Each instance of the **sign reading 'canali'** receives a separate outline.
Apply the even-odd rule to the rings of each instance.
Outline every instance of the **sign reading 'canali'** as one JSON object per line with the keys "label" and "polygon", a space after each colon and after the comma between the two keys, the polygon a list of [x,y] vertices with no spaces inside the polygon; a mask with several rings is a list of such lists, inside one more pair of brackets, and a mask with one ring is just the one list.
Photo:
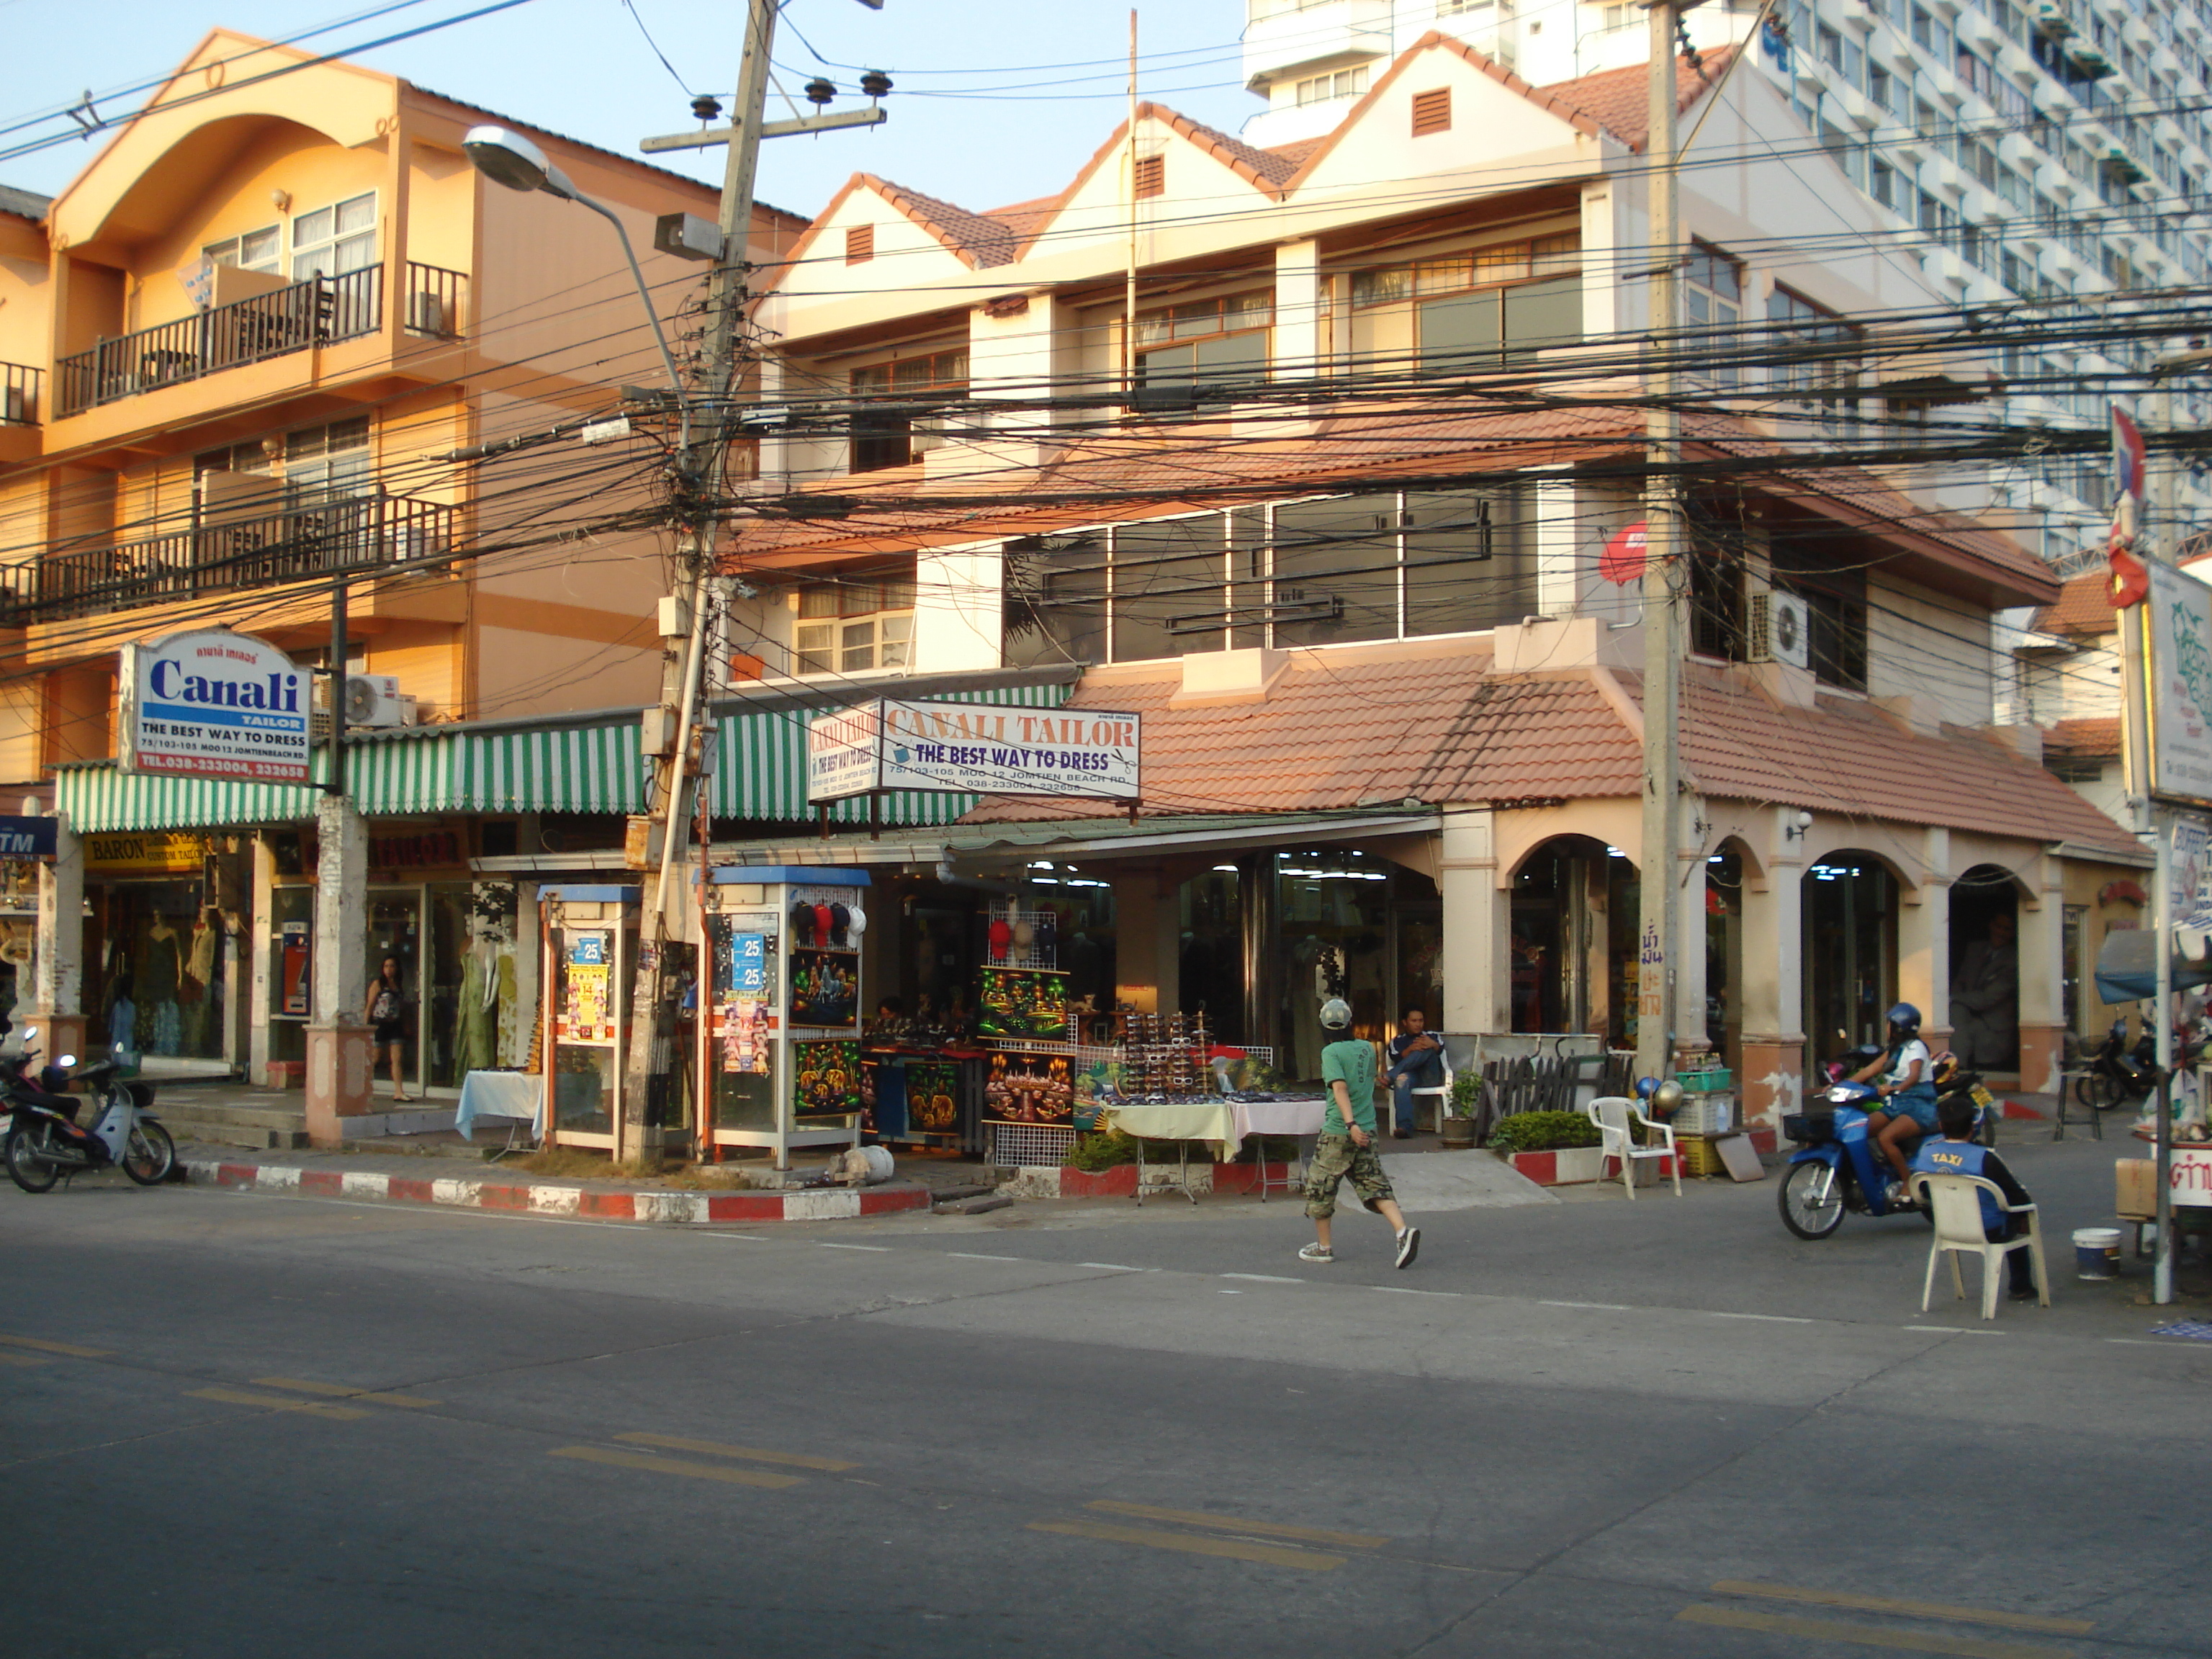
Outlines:
{"label": "sign reading 'canali'", "polygon": [[154,644],[132,646],[124,653],[119,765],[125,771],[303,784],[310,779],[310,674],[264,641],[224,629],[172,635]]}
{"label": "sign reading 'canali'", "polygon": [[808,799],[820,803],[886,789],[1131,800],[1139,799],[1140,717],[1129,712],[882,700],[814,717],[808,732]]}

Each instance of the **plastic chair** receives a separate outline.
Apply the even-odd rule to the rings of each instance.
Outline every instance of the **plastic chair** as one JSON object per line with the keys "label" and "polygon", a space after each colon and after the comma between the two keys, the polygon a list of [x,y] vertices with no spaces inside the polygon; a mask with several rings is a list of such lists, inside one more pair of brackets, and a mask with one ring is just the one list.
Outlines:
{"label": "plastic chair", "polygon": [[1436,1127],[1441,1134],[1452,1097],[1455,1073],[1448,1052],[1440,1048],[1438,1053],[1442,1071],[1442,1080],[1439,1085],[1413,1086],[1408,1092],[1416,1102],[1423,1096],[1434,1097]]}
{"label": "plastic chair", "polygon": [[[1648,1119],[1633,1099],[1622,1097],[1601,1097],[1589,1103],[1586,1112],[1601,1133],[1601,1158],[1619,1158],[1621,1163],[1621,1178],[1632,1201],[1635,1196],[1635,1161],[1668,1158],[1675,1195],[1680,1197],[1680,1161],[1671,1127]],[[1646,1133],[1646,1144],[1638,1146],[1632,1128],[1640,1127]]]}
{"label": "plastic chair", "polygon": [[[2050,1306],[2049,1284],[2035,1205],[2008,1206],[2000,1188],[1984,1177],[1960,1175],[1916,1173],[1912,1183],[1932,1215],[1936,1235],[1923,1284],[1923,1312],[1928,1312],[1939,1258],[1949,1251],[1954,1291],[1960,1300],[1966,1297],[1959,1261],[1960,1254],[1977,1254],[1984,1261],[1983,1319],[1995,1319],[2002,1260],[2013,1250],[2028,1250],[2039,1306]],[[2027,1215],[2027,1230],[2019,1237],[1992,1243],[1987,1237],[1980,1195],[1986,1193],[2002,1213]]]}

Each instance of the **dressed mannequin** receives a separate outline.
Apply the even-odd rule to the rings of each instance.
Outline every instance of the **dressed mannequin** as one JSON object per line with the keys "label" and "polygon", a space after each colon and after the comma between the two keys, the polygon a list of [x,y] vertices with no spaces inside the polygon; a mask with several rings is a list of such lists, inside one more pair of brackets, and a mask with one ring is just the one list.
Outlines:
{"label": "dressed mannequin", "polygon": [[143,1052],[172,1056],[179,1052],[182,1028],[177,1000],[183,968],[183,943],[166,917],[157,914],[149,925],[136,966],[132,990]]}
{"label": "dressed mannequin", "polygon": [[179,988],[190,998],[183,1008],[182,1051],[195,1057],[210,1058],[210,1034],[216,1029],[215,1012],[216,1001],[216,966],[221,930],[210,919],[216,913],[205,910],[197,913],[186,951],[185,971],[188,982]]}
{"label": "dressed mannequin", "polygon": [[497,946],[489,935],[479,933],[465,957],[458,1001],[454,1068],[457,1075],[465,1077],[469,1071],[489,1069],[498,1063],[495,1045],[499,985]]}

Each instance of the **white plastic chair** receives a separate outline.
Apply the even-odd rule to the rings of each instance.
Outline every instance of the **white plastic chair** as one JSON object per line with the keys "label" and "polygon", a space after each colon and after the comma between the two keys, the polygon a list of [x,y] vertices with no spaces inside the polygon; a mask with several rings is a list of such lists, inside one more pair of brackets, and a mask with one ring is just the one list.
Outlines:
{"label": "white plastic chair", "polygon": [[[1948,1251],[1956,1297],[1966,1297],[1959,1263],[1960,1254],[1974,1253],[1984,1261],[1983,1319],[1995,1319],[2001,1267],[2004,1257],[2014,1250],[2027,1250],[2040,1305],[2050,1306],[2049,1285],[2035,1205],[2008,1206],[2000,1188],[1984,1177],[1962,1175],[1915,1173],[1911,1183],[1930,1209],[1936,1233],[1923,1285],[1923,1312],[1928,1312],[1939,1258]],[[1988,1240],[1979,1195],[1987,1193],[2002,1212],[2027,1216],[2027,1230],[2019,1237],[1993,1243]]]}
{"label": "white plastic chair", "polygon": [[[1416,1102],[1423,1096],[1434,1097],[1437,1132],[1441,1134],[1452,1097],[1455,1073],[1448,1054],[1439,1047],[1438,1056],[1442,1069],[1442,1080],[1439,1085],[1414,1086],[1408,1092]],[[1416,1106],[1416,1122],[1419,1118]]]}
{"label": "white plastic chair", "polygon": [[[1637,1102],[1626,1097],[1601,1097],[1590,1102],[1585,1111],[1601,1133],[1601,1173],[1603,1158],[1619,1158],[1621,1164],[1621,1178],[1632,1201],[1635,1196],[1634,1165],[1638,1160],[1668,1158],[1675,1196],[1681,1196],[1679,1158],[1671,1127],[1652,1121],[1642,1112]],[[1632,1127],[1640,1127],[1646,1133],[1646,1144],[1638,1146]]]}

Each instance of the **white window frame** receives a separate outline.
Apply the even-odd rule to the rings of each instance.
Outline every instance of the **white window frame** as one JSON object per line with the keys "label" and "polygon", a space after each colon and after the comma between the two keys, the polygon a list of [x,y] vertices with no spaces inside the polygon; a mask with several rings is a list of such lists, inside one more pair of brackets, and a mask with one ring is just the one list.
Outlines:
{"label": "white window frame", "polygon": [[[369,257],[359,264],[320,270],[320,274],[330,278],[374,266],[380,260],[380,221],[378,191],[374,189],[293,216],[289,230],[289,252],[286,267],[293,282],[305,282],[318,273],[314,268],[301,270],[301,259],[313,258],[324,250],[336,251],[347,244],[366,240]],[[302,222],[323,212],[331,216],[331,234],[325,238],[303,242],[299,231]],[[366,202],[368,211],[366,228],[341,232],[337,224],[341,210]]]}
{"label": "white window frame", "polygon": [[[201,247],[202,257],[212,266],[224,266],[271,274],[280,274],[284,264],[284,227],[280,223],[253,228]],[[248,262],[242,258],[247,240],[264,236],[270,239],[266,258]]]}
{"label": "white window frame", "polygon": [[[794,678],[833,677],[906,671],[913,666],[915,632],[914,592],[911,582],[907,582],[905,606],[884,606],[854,614],[842,611],[820,617],[804,615],[806,586],[800,589],[795,606],[791,671]],[[842,599],[842,589],[833,586],[825,590]]]}

